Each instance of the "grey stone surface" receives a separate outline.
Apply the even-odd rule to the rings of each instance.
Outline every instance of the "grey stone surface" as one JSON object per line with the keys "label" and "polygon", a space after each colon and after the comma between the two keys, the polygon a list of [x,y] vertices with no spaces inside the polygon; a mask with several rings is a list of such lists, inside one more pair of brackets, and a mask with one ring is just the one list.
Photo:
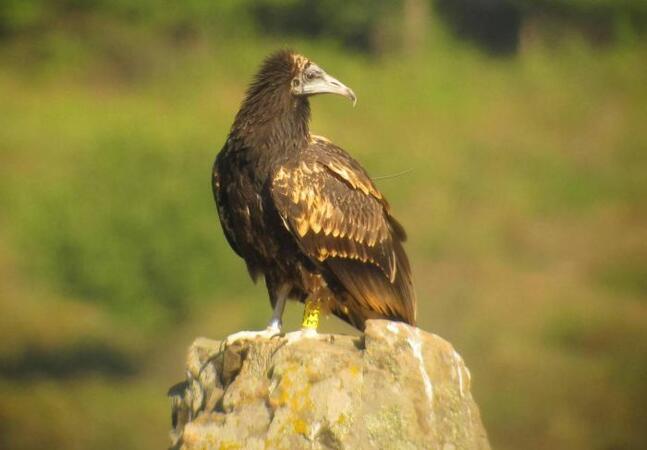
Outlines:
{"label": "grey stone surface", "polygon": [[336,335],[321,335],[318,340],[306,339],[290,343],[283,337],[237,342],[225,348],[217,341],[199,338],[190,347],[187,360],[187,379],[170,389],[173,417],[172,448],[181,449],[438,449],[490,449],[486,434],[470,390],[470,375],[462,359],[449,343],[438,337],[402,323],[374,320],[367,323],[365,334],[360,338]]}

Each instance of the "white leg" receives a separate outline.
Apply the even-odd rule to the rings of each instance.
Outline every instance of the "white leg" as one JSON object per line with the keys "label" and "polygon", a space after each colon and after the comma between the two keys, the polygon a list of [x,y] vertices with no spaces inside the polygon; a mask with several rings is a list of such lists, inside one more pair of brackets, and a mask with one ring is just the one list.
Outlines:
{"label": "white leg", "polygon": [[282,316],[284,311],[287,298],[287,294],[283,294],[281,291],[277,297],[277,299],[273,311],[272,317],[268,325],[268,329],[276,329],[280,334],[282,327]]}

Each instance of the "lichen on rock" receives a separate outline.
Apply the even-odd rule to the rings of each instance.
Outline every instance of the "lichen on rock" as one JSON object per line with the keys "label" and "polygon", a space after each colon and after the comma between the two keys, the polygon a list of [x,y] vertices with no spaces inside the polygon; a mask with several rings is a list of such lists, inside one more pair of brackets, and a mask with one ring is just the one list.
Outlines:
{"label": "lichen on rock", "polygon": [[490,449],[479,413],[470,391],[470,375],[461,358],[449,343],[438,337],[402,323],[379,320],[367,321],[365,334],[358,338],[336,335],[320,335],[318,339],[304,339],[293,343],[282,337],[237,342],[225,348],[220,342],[199,338],[189,348],[187,363],[187,379],[171,388],[173,430],[171,436],[173,449]]}

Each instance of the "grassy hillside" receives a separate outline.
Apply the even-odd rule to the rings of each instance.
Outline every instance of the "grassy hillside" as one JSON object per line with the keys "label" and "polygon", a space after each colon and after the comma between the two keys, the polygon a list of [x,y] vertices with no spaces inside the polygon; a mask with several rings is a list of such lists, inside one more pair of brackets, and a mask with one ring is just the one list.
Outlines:
{"label": "grassy hillside", "polygon": [[[340,51],[326,43],[289,42],[354,89],[359,99],[356,109],[340,98],[315,98],[313,131],[329,137],[353,153],[375,178],[409,233],[408,245],[420,303],[420,326],[453,341],[472,371],[473,388],[495,449],[636,449],[646,447],[644,403],[647,398],[647,212],[643,204],[647,189],[647,46],[596,50],[573,42],[557,49],[531,49],[514,59],[490,59],[442,38],[421,54],[403,59],[393,56],[378,60]],[[212,160],[222,144],[245,87],[263,55],[287,43],[265,39],[171,45],[135,34],[102,50],[63,38],[37,46],[13,44],[0,51],[0,357],[0,448],[161,448],[169,425],[165,389],[182,377],[183,350],[198,334],[218,338],[236,330],[263,326],[270,312],[263,287],[250,284],[243,265],[223,240],[212,201],[209,180]],[[297,327],[299,307],[289,309],[288,326]],[[323,330],[349,330],[333,319],[327,320]]]}

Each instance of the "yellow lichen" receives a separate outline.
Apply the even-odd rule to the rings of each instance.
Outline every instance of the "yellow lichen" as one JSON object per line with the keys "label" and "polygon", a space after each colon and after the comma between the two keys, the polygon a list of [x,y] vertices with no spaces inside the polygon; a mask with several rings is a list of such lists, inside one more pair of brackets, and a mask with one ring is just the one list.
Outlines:
{"label": "yellow lichen", "polygon": [[299,418],[295,418],[297,419],[294,419],[292,424],[295,432],[305,436],[306,434],[307,436],[308,427],[307,423],[303,420]]}

